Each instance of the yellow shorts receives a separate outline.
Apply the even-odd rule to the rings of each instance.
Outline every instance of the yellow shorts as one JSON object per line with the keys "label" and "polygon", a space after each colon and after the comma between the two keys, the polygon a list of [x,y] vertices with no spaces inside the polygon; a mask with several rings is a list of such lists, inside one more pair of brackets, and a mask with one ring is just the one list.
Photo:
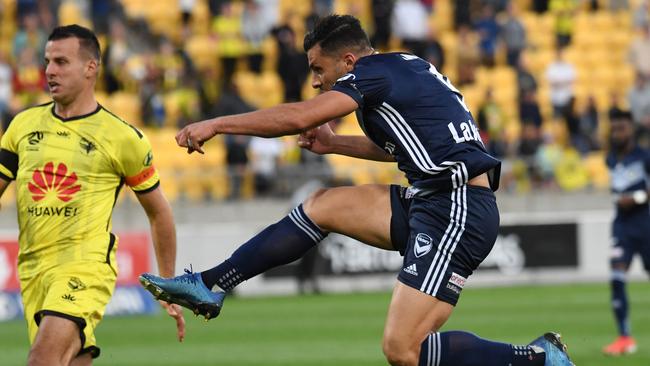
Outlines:
{"label": "yellow shorts", "polygon": [[97,262],[70,262],[44,271],[29,279],[21,279],[21,292],[25,316],[28,326],[29,340],[33,343],[37,333],[39,324],[43,316],[58,316],[71,320],[79,326],[82,348],[79,354],[90,352],[94,359],[99,356],[100,350],[96,345],[94,331],[104,314],[105,308],[113,293],[116,281],[116,273],[109,264]]}

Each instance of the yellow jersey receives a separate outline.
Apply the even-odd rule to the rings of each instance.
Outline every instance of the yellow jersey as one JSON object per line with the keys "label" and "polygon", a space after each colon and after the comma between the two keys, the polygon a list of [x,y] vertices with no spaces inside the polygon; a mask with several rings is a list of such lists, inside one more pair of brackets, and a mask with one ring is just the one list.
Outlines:
{"label": "yellow jersey", "polygon": [[54,110],[54,102],[24,110],[15,117],[0,142],[0,177],[8,181],[15,180],[17,185],[17,209],[19,228],[19,245],[18,272],[21,279],[32,277],[42,270],[73,261],[90,261],[107,262],[114,267],[117,238],[111,232],[111,219],[113,207],[123,184],[130,186],[137,194],[155,190],[159,184],[159,177],[153,165],[153,157],[150,143],[141,131],[125,122],[99,105],[92,113],[67,119],[57,116]]}

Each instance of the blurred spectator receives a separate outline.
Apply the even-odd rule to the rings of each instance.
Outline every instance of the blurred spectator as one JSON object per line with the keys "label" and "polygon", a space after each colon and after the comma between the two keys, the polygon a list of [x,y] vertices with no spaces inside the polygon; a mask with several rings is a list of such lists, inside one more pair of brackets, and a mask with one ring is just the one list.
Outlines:
{"label": "blurred spectator", "polygon": [[527,91],[520,97],[519,106],[519,115],[522,126],[531,125],[539,129],[542,124],[542,118],[538,102],[534,91]]}
{"label": "blurred spectator", "polygon": [[40,27],[38,18],[35,13],[27,13],[22,19],[22,25],[14,36],[13,41],[13,51],[12,49],[14,59],[19,59],[25,48],[30,48],[36,52],[35,56],[38,63],[42,65],[44,57],[44,48],[47,40],[47,36]]}
{"label": "blurred spectator", "polygon": [[600,125],[600,118],[595,99],[592,94],[587,98],[587,103],[580,116],[580,129],[581,133],[586,139],[589,151],[595,151],[601,148],[598,134],[598,130]]}
{"label": "blurred spectator", "polygon": [[119,4],[114,0],[91,0],[91,7],[90,12],[94,31],[99,35],[104,35],[108,33],[110,28],[110,16],[123,15]]}
{"label": "blurred spectator", "polygon": [[373,17],[374,27],[374,33],[371,40],[373,47],[380,50],[388,50],[388,44],[391,34],[391,28],[390,24],[395,0],[372,0]]}
{"label": "blurred spectator", "polygon": [[[309,32],[313,30],[316,24],[320,18],[326,16],[332,12],[333,0],[311,0],[311,12],[305,18],[305,31]],[[285,18],[289,19],[290,17]]]}
{"label": "blurred spectator", "polygon": [[419,0],[398,0],[395,5],[391,20],[391,33],[402,41],[402,46],[414,54],[425,59],[425,52],[427,44],[428,30],[428,15],[426,9]]}
{"label": "blurred spectator", "polygon": [[517,76],[517,81],[518,95],[521,99],[525,94],[530,93],[537,93],[537,82],[532,72],[530,72],[528,64],[528,59],[525,54],[520,55],[517,70],[516,68]]}
{"label": "blurred spectator", "polygon": [[549,0],[533,0],[532,3],[532,10],[537,13],[541,14],[545,13],[548,9],[549,5]]}
{"label": "blurred spectator", "polygon": [[633,119],[637,132],[637,136],[639,140],[639,144],[645,147],[650,147],[650,83],[648,77],[645,76],[639,73],[636,78],[635,85],[628,91],[628,102]]}
{"label": "blurred spectator", "polygon": [[178,49],[166,38],[161,38],[157,52],[154,58],[155,66],[162,80],[161,85],[163,90],[168,91],[176,89],[180,84],[186,70],[182,49]]}
{"label": "blurred spectator", "polygon": [[588,0],[587,3],[588,9],[590,12],[594,12],[598,11],[600,7],[599,0]]}
{"label": "blurred spectator", "polygon": [[629,9],[629,4],[628,0],[609,0],[609,4],[608,7],[611,12],[615,12],[625,11]]}
{"label": "blurred spectator", "polygon": [[555,19],[554,28],[556,36],[556,43],[558,47],[565,47],[570,44],[573,31],[574,22],[574,18],[577,8],[577,4],[575,0],[550,0],[549,9],[553,14]]}
{"label": "blurred spectator", "polygon": [[191,33],[192,13],[196,3],[196,0],[178,0],[178,5],[181,12],[181,20],[183,29],[182,32],[183,39],[187,39]]}
{"label": "blurred spectator", "polygon": [[619,94],[616,90],[612,90],[610,93],[610,97],[609,106],[607,114],[610,121],[612,116],[618,115],[618,113],[623,111],[623,109],[621,105]]}
{"label": "blurred spectator", "polygon": [[524,124],[522,126],[517,148],[517,155],[521,160],[524,165],[526,174],[535,187],[541,184],[541,178],[536,165],[535,158],[542,143],[540,129],[531,124]]}
{"label": "blurred spectator", "polygon": [[641,32],[641,36],[635,39],[630,46],[629,51],[629,59],[634,68],[637,73],[642,73],[646,77],[650,77],[650,25],[647,25],[640,28]]}
{"label": "blurred spectator", "polygon": [[276,22],[272,10],[269,6],[268,2],[265,3],[258,0],[247,0],[245,6],[242,18],[242,33],[244,38],[247,42],[249,50],[248,60],[250,70],[257,74],[261,73],[263,59],[262,46],[264,41],[269,35],[272,28]]}
{"label": "blurred spectator", "polygon": [[148,51],[143,54],[141,59],[142,63],[142,75],[138,83],[138,89],[140,101],[141,113],[145,126],[161,127],[165,121],[165,113],[164,106],[162,102],[162,86],[163,78],[161,75],[166,71],[156,66],[156,61],[157,55],[152,52]]}
{"label": "blurred spectator", "polygon": [[[38,0],[37,11],[38,16],[40,24],[42,29],[49,30],[55,28],[59,23],[58,10],[63,0]],[[108,13],[104,13],[105,16]]]}
{"label": "blurred spectator", "polygon": [[[241,198],[241,191],[249,159],[247,150],[250,142],[250,137],[246,136],[232,135],[225,135],[226,155],[226,159],[230,184],[230,190],[229,199],[234,199]],[[225,86],[218,102],[213,108],[211,116],[215,117],[243,113],[254,110],[254,108],[244,101],[241,97],[235,84],[231,83]]]}
{"label": "blurred spectator", "polygon": [[480,41],[479,42],[479,46],[481,57],[481,63],[485,66],[491,67],[494,66],[498,38],[500,29],[495,17],[494,9],[490,4],[485,4],[482,9],[480,18],[476,22],[474,28],[478,32]]}
{"label": "blurred spectator", "polygon": [[457,31],[462,27],[471,27],[472,23],[471,13],[470,8],[470,4],[471,0],[457,0],[452,2],[454,9],[454,26]]}
{"label": "blurred spectator", "polygon": [[127,61],[133,54],[132,48],[129,44],[127,30],[122,21],[116,18],[112,18],[109,22],[109,35],[105,49],[102,55],[104,84],[108,94],[124,89],[124,84],[126,75],[125,65]]}
{"label": "blurred spectator", "polygon": [[245,45],[243,41],[241,33],[242,23],[241,18],[235,13],[231,3],[226,2],[222,4],[220,14],[213,20],[212,27],[213,36],[217,39],[218,49],[222,67],[222,81],[223,85],[227,85],[232,81],[237,61],[245,52]]}
{"label": "blurred spectator", "polygon": [[426,60],[433,65],[441,72],[443,72],[445,61],[445,54],[442,45],[438,40],[436,31],[434,27],[430,27],[430,30],[426,46],[424,55]]}
{"label": "blurred spectator", "polygon": [[586,188],[589,183],[589,177],[588,172],[579,152],[569,146],[562,151],[561,158],[558,160],[554,170],[557,183],[562,190],[567,191],[575,191]]}
{"label": "blurred spectator", "polygon": [[249,150],[251,157],[251,167],[254,177],[254,184],[256,195],[261,196],[266,196],[272,193],[277,175],[277,167],[279,158],[283,151],[283,144],[281,140],[276,138],[269,138],[253,137],[250,143]]}
{"label": "blurred spectator", "polygon": [[39,1],[37,0],[16,0],[16,14],[18,20],[23,19],[25,15],[29,14],[33,14],[37,13],[38,9],[38,5]]}
{"label": "blurred spectator", "polygon": [[0,49],[0,120],[8,124],[8,114],[11,101],[13,94],[12,86],[13,72],[6,53],[4,50]]}
{"label": "blurred spectator", "polygon": [[526,31],[522,23],[519,19],[519,14],[518,9],[515,3],[509,3],[507,7],[507,15],[502,24],[500,34],[506,47],[507,55],[507,62],[509,66],[518,67],[520,55],[526,46],[527,42],[526,37]]}
{"label": "blurred spectator", "polygon": [[650,24],[650,2],[647,0],[642,0],[638,5],[634,12],[633,19],[633,23],[636,28],[648,27]]}
{"label": "blurred spectator", "polygon": [[23,106],[32,106],[38,103],[40,97],[44,94],[47,84],[44,69],[37,63],[35,50],[29,47],[22,49],[21,53],[16,63],[15,71],[13,75],[13,90],[19,98]]}
{"label": "blurred spectator", "polygon": [[480,106],[478,114],[478,121],[479,129],[487,133],[487,141],[484,141],[486,145],[488,152],[492,155],[498,158],[502,158],[506,156],[508,152],[506,137],[506,122],[504,112],[494,99],[492,89],[488,88],[482,105]]}
{"label": "blurred spectator", "polygon": [[593,150],[596,150],[599,146],[597,133],[599,118],[595,103],[593,96],[589,96],[584,112],[579,112],[575,97],[572,97],[567,109],[565,116],[566,123],[570,138],[571,144],[582,156]]}
{"label": "blurred spectator", "polygon": [[282,81],[284,88],[284,102],[294,102],[302,100],[301,94],[303,85],[307,77],[309,70],[307,58],[306,54],[297,48],[295,34],[292,28],[288,24],[274,29],[273,34],[277,42],[278,48],[278,52],[277,71]]}
{"label": "blurred spectator", "polygon": [[210,13],[211,17],[213,18],[221,14],[221,12],[223,4],[231,1],[233,0],[207,0],[208,6]]}
{"label": "blurred spectator", "polygon": [[567,131],[569,135],[570,144],[580,152],[583,153],[588,151],[587,144],[584,137],[581,133],[580,126],[580,119],[579,114],[576,108],[576,101],[575,97],[571,97],[564,111],[563,116],[565,123]]}
{"label": "blurred spectator", "polygon": [[556,187],[555,174],[555,168],[560,160],[562,159],[562,148],[553,137],[551,134],[543,136],[543,143],[538,147],[534,162],[536,171],[539,175],[539,183],[541,187],[547,189]]}
{"label": "blurred spectator", "polygon": [[238,199],[242,198],[241,193],[249,159],[247,151],[250,140],[250,136],[236,135],[225,135],[226,155],[226,161],[230,184],[230,193],[227,199]]}
{"label": "blurred spectator", "polygon": [[564,60],[564,51],[559,48],[556,51],[556,58],[547,68],[545,72],[545,76],[550,86],[550,95],[553,108],[554,117],[557,118],[565,114],[565,110],[574,94],[574,83],[576,78],[576,74],[574,66]]}
{"label": "blurred spectator", "polygon": [[471,32],[470,28],[466,26],[461,26],[458,31],[457,61],[458,63],[458,85],[460,86],[473,83],[475,80],[475,71],[480,62],[480,53],[478,47],[478,40],[475,34]]}

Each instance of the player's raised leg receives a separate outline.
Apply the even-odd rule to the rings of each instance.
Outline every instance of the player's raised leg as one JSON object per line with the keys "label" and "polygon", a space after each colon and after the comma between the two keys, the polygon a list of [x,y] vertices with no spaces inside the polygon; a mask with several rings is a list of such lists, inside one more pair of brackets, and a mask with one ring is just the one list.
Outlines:
{"label": "player's raised leg", "polygon": [[[339,187],[319,190],[280,221],[266,228],[241,246],[225,261],[213,268],[201,273],[190,273],[170,279],[165,279],[149,274],[143,274],[140,279],[144,286],[158,298],[184,306],[209,318],[216,316],[220,312],[224,298],[224,292],[231,290],[240,283],[277,266],[290,263],[299,258],[320,241],[330,232],[342,233],[374,246],[386,249],[393,249],[390,234],[391,202],[389,186],[375,185],[366,185],[355,187]],[[215,285],[220,289],[216,292],[210,291]]]}
{"label": "player's raised leg", "polygon": [[37,334],[28,356],[28,366],[66,366],[70,365],[81,366],[92,365],[92,360],[90,353],[77,356],[82,346],[81,342],[79,326],[71,320],[58,316],[46,315],[41,320]]}

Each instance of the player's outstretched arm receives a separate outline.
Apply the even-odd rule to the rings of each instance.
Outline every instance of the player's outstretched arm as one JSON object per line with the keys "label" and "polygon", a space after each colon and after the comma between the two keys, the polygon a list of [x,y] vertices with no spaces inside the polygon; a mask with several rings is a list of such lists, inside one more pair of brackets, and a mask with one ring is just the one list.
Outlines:
{"label": "player's outstretched arm", "polygon": [[308,130],[334,119],[347,115],[358,108],[357,101],[343,93],[335,91],[329,91],[303,102],[281,104],[277,106],[248,113],[219,117],[191,124],[182,129],[176,136],[176,141],[179,146],[188,148],[188,153],[195,151],[203,153],[202,144],[217,134],[231,134],[250,135],[264,137],[274,137],[297,134]]}
{"label": "player's outstretched arm", "polygon": [[[176,235],[173,216],[171,208],[161,189],[161,187],[147,193],[137,194],[138,199],[147,214],[150,224],[155,253],[160,275],[164,277],[173,277],[175,273],[176,247]],[[185,321],[180,306],[173,304],[169,304],[161,301],[161,304],[165,309],[169,315],[175,319],[177,327],[177,333],[179,341],[183,341],[185,334]]]}
{"label": "player's outstretched arm", "polygon": [[394,158],[383,150],[366,136],[358,136],[338,135],[334,133],[329,124],[324,124],[300,134],[298,141],[299,146],[318,154],[339,154],[362,159],[378,161],[393,162]]}

